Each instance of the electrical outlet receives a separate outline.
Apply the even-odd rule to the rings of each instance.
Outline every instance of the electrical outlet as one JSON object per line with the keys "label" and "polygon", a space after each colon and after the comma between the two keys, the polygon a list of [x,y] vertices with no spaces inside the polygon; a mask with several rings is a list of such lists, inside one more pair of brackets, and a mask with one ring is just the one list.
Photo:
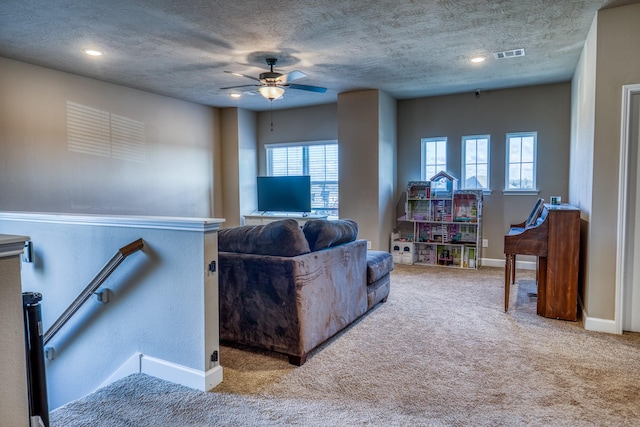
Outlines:
{"label": "electrical outlet", "polygon": [[488,248],[489,246],[489,244],[488,239],[482,239],[482,247],[484,248]]}
{"label": "electrical outlet", "polygon": [[371,249],[372,247],[371,241],[367,241],[367,249]]}

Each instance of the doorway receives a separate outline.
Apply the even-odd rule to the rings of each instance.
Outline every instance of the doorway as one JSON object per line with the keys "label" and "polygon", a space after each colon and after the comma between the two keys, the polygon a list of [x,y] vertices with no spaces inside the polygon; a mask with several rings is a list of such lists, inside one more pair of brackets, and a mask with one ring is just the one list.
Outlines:
{"label": "doorway", "polygon": [[640,171],[638,165],[640,161],[640,84],[623,86],[622,124],[621,133],[619,209],[618,245],[619,255],[618,259],[617,276],[616,325],[619,333],[625,331],[640,332],[640,263],[634,262],[636,258],[640,257]]}

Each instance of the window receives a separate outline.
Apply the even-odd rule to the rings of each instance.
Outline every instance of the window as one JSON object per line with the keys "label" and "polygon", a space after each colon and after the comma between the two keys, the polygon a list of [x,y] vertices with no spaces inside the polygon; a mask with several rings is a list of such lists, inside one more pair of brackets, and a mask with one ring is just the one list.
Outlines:
{"label": "window", "polygon": [[462,156],[463,160],[462,169],[462,179],[461,184],[463,189],[476,189],[489,190],[489,153],[490,135],[477,135],[475,136],[464,136],[462,139]]}
{"label": "window", "polygon": [[440,137],[438,138],[423,138],[421,141],[421,180],[428,180],[440,171],[447,171],[447,155],[446,151],[447,139],[446,137]]}
{"label": "window", "polygon": [[520,133],[511,133],[507,134],[506,153],[507,164],[506,165],[506,191],[515,191],[519,190],[530,191],[536,191],[536,158],[537,132],[522,132]]}
{"label": "window", "polygon": [[272,176],[301,175],[311,175],[311,199],[312,213],[326,215],[332,218],[337,218],[339,202],[338,195],[338,145],[336,141],[323,141],[323,142],[299,144],[295,143],[287,144],[271,144],[266,146],[267,158],[267,175]]}

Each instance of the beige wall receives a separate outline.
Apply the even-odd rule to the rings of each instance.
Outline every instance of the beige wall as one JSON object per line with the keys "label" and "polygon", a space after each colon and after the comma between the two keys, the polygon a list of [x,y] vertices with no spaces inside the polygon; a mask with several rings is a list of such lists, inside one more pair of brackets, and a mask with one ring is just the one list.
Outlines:
{"label": "beige wall", "polygon": [[358,223],[360,231],[359,237],[370,241],[372,249],[388,251],[391,232],[395,226],[395,207],[393,201],[397,152],[397,101],[384,92],[375,89],[338,94],[338,131],[340,146],[340,217],[353,219]]}
{"label": "beige wall", "polygon": [[223,196],[223,216],[226,220],[223,227],[232,227],[244,224],[242,215],[252,213],[257,207],[256,180],[258,163],[257,152],[257,113],[246,110],[235,108],[226,108],[221,110],[222,122],[222,156]]}
{"label": "beige wall", "polygon": [[29,415],[27,389],[27,379],[24,329],[21,290],[21,268],[19,255],[5,256],[0,253],[0,325],[2,325],[0,332],[0,365],[2,369],[0,376],[0,416],[2,420],[2,425],[13,426],[29,426]]}
{"label": "beige wall", "polygon": [[[409,180],[420,180],[421,137],[448,137],[448,172],[456,178],[461,178],[461,137],[467,135],[489,134],[491,138],[490,155],[490,185],[492,193],[484,197],[483,224],[483,237],[489,240],[489,247],[483,250],[482,258],[504,259],[503,245],[505,233],[511,224],[525,220],[538,197],[543,197],[547,202],[552,194],[562,196],[563,200],[568,200],[570,120],[570,85],[566,83],[554,84],[484,92],[477,98],[473,93],[398,101],[398,178],[396,204],[403,210],[404,191]],[[505,184],[505,146],[506,132],[538,131],[538,152],[537,186],[540,191],[539,195],[505,196],[502,191]]]}
{"label": "beige wall", "polygon": [[[593,152],[592,202],[589,214],[587,272],[585,280],[585,309],[589,317],[600,319],[615,319],[615,294],[617,238],[616,234],[618,211],[618,181],[619,169],[622,90],[622,85],[640,83],[640,55],[637,54],[640,43],[640,3],[623,7],[603,10],[598,13],[596,27],[591,30],[596,33],[595,86],[595,107],[594,111]],[[578,116],[586,121],[590,120],[589,113]],[[585,142],[584,157],[589,156],[588,146]],[[576,75],[575,79],[584,78],[586,71]],[[579,94],[574,94],[574,99],[580,99]],[[576,177],[579,183],[582,177]]]}
{"label": "beige wall", "polygon": [[378,165],[378,210],[380,214],[378,227],[379,233],[377,237],[379,243],[377,247],[378,250],[390,250],[389,246],[391,232],[396,228],[396,211],[394,201],[394,196],[397,186],[397,101],[384,92],[379,92],[379,118]]}
{"label": "beige wall", "polygon": [[[259,175],[266,175],[266,157],[265,144],[333,140],[338,140],[337,127],[337,104],[326,104],[316,106],[293,109],[277,110],[258,113],[258,143]],[[270,127],[273,122],[273,128]]]}
{"label": "beige wall", "polygon": [[[379,161],[379,91],[374,90],[338,94],[338,129],[340,164],[340,217],[353,219],[358,223],[360,231],[359,237],[372,242],[372,248],[376,249],[380,248],[379,233],[379,175],[378,171]],[[389,244],[385,242],[383,249],[387,250]]]}
{"label": "beige wall", "polygon": [[592,204],[594,149],[595,105],[596,59],[597,21],[594,16],[594,21],[588,35],[572,81],[571,149],[569,201],[581,209],[582,224],[581,230],[580,264],[579,285],[582,302],[585,307],[589,304],[589,296],[585,289],[589,279],[589,233]]}
{"label": "beige wall", "polygon": [[[0,57],[0,180],[2,187],[0,194],[0,210],[7,210],[84,213],[134,214],[182,216],[213,216],[213,151],[219,137],[216,109],[6,59]],[[142,162],[76,152],[68,150],[67,108],[68,101],[132,120],[144,126],[146,152]]]}

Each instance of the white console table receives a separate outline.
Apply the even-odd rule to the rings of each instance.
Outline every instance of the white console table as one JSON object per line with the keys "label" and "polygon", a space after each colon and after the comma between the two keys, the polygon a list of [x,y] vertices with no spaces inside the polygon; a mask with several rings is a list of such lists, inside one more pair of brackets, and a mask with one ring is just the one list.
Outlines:
{"label": "white console table", "polygon": [[257,213],[246,215],[244,215],[245,225],[262,225],[279,220],[286,219],[295,219],[302,227],[308,220],[323,219],[327,219],[327,215],[314,215],[310,214],[306,216],[301,215],[303,214],[284,213],[280,213],[268,214],[270,213],[261,214]]}

